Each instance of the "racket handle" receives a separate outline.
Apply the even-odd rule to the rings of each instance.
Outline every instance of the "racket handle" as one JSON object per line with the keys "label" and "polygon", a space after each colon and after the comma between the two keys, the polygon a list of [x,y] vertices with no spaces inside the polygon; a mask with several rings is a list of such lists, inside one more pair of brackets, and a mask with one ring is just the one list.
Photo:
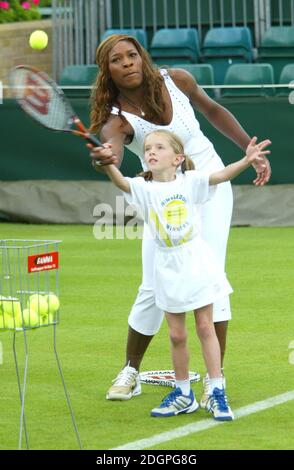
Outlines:
{"label": "racket handle", "polygon": [[85,136],[86,140],[90,143],[96,147],[100,147],[103,146],[103,145],[99,139],[93,135],[89,133],[88,135],[88,132]]}

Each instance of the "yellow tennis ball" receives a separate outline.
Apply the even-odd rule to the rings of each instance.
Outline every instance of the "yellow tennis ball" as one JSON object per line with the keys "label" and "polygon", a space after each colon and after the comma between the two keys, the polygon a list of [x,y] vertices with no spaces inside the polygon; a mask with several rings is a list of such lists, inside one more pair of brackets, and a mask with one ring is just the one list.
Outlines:
{"label": "yellow tennis ball", "polygon": [[42,50],[46,48],[48,44],[48,37],[47,33],[41,30],[36,30],[32,33],[31,34],[29,39],[29,43],[32,49],[38,50]]}
{"label": "yellow tennis ball", "polygon": [[15,326],[14,323],[13,317],[6,313],[4,313],[3,316],[3,325],[5,328],[6,329],[14,329]]}
{"label": "yellow tennis ball", "polygon": [[47,315],[41,316],[41,325],[50,325],[58,322],[58,313],[56,312],[51,312]]}
{"label": "yellow tennis ball", "polygon": [[33,310],[30,308],[28,308],[23,310],[23,318],[24,326],[27,327],[35,327],[39,325],[40,323],[40,318],[38,314]]}
{"label": "yellow tennis ball", "polygon": [[23,324],[22,326],[22,316],[20,315],[16,315],[18,316],[14,317],[14,325],[16,329],[22,328]]}
{"label": "yellow tennis ball", "polygon": [[21,313],[21,305],[19,301],[17,300],[1,300],[2,309],[3,313],[5,313],[13,317],[14,316],[19,316]]}
{"label": "yellow tennis ball", "polygon": [[4,322],[4,317],[1,313],[0,316],[0,330],[3,329],[5,329],[5,325],[6,326]]}
{"label": "yellow tennis ball", "polygon": [[53,313],[57,311],[59,309],[60,305],[59,298],[54,294],[50,293],[50,294],[44,296],[48,304],[48,309],[49,313]]}
{"label": "yellow tennis ball", "polygon": [[48,305],[47,301],[45,297],[39,294],[34,294],[29,297],[29,299],[27,303],[27,307],[38,313],[40,315],[44,315],[48,314]]}

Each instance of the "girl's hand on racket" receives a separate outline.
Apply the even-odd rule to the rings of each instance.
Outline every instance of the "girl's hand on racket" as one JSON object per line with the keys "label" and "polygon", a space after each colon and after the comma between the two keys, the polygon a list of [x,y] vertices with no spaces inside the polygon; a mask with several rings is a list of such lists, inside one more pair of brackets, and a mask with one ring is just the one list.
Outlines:
{"label": "girl's hand on racket", "polygon": [[[254,179],[253,184],[257,186],[261,186],[265,185],[269,181],[271,174],[271,167],[268,158],[264,155],[272,153],[269,151],[264,151],[259,154],[259,159],[253,162],[252,165],[256,172],[258,176]],[[258,144],[260,150],[262,150],[271,145],[271,140],[267,139]],[[256,140],[254,145],[256,144],[257,138],[253,138]],[[252,138],[252,140],[249,145],[250,146],[253,140]]]}
{"label": "girl's hand on racket", "polygon": [[90,156],[92,159],[92,165],[96,171],[100,171],[102,166],[106,166],[111,164],[115,164],[115,165],[119,163],[117,156],[113,153],[112,149],[112,145],[108,143],[106,143],[102,145],[104,146],[98,147],[93,147],[93,145],[89,144],[87,144],[87,146],[90,150]]}
{"label": "girl's hand on racket", "polygon": [[271,141],[267,139],[257,144],[257,137],[254,137],[250,142],[248,146],[246,151],[246,155],[249,159],[249,161],[255,170],[256,170],[257,176],[253,182],[257,186],[262,186],[268,182],[270,178],[271,174],[271,169],[269,161],[265,155],[272,153],[268,150],[263,150],[271,144]]}

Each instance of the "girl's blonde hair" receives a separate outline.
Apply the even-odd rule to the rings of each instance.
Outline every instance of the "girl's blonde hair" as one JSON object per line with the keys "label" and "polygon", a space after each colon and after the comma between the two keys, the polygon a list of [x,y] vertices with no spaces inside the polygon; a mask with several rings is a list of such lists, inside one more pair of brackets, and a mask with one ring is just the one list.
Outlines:
{"label": "girl's blonde hair", "polygon": [[111,113],[112,107],[116,105],[119,109],[119,114],[123,124],[127,121],[121,113],[121,108],[118,102],[119,91],[112,79],[109,70],[109,55],[111,51],[119,42],[124,41],[131,42],[138,52],[142,59],[142,64],[143,80],[142,84],[145,98],[144,107],[147,119],[152,122],[161,121],[163,112],[165,111],[165,106],[162,91],[162,85],[164,80],[158,68],[152,62],[148,53],[133,36],[122,34],[115,34],[110,36],[100,43],[96,51],[96,62],[99,68],[99,72],[93,87],[91,97],[91,123],[90,132],[99,132],[101,128],[107,121]]}
{"label": "girl's blonde hair", "polygon": [[[159,129],[148,133],[145,135],[143,151],[145,148],[145,143],[148,136],[155,134],[164,136],[168,141],[170,145],[176,154],[182,154],[184,158],[183,162],[181,164],[181,170],[183,174],[185,171],[194,170],[195,166],[193,162],[184,152],[184,146],[181,140],[178,135],[170,131],[168,131],[163,129]],[[153,178],[152,171],[143,171],[137,175],[142,177],[147,181],[151,181]]]}

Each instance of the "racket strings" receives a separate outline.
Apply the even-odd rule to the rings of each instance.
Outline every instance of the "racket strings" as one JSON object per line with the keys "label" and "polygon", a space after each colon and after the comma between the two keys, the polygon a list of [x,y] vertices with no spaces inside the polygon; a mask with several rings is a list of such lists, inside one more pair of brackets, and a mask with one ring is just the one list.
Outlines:
{"label": "racket strings", "polygon": [[35,119],[48,128],[55,130],[70,130],[73,123],[72,115],[74,114],[70,105],[63,97],[63,93],[57,90],[48,82],[34,72],[22,69],[16,69],[13,74],[12,80],[13,86],[13,92],[15,97],[24,110]]}

